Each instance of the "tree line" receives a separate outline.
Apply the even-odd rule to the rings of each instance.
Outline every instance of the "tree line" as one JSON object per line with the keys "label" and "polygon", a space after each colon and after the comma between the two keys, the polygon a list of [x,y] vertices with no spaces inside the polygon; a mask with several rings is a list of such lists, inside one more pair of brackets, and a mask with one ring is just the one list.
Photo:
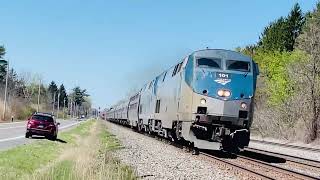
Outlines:
{"label": "tree line", "polygon": [[[69,94],[67,92],[64,84],[58,85],[53,81],[47,86],[39,75],[27,72],[18,74],[13,68],[10,68],[8,74],[7,108],[5,119],[1,116],[0,120],[7,120],[12,116],[16,119],[25,119],[33,113],[39,108],[39,111],[44,112],[52,112],[58,116],[61,117],[86,115],[91,110],[91,102],[89,98],[89,95],[85,89],[78,87],[73,88]],[[0,112],[2,116],[4,108],[5,84],[7,72],[7,64],[0,64]],[[6,50],[4,46],[0,46],[0,60],[5,60]],[[38,95],[40,95],[40,103],[38,106]]]}
{"label": "tree line", "polygon": [[261,72],[258,82],[258,86],[255,101],[255,114],[253,128],[262,135],[288,139],[301,140],[307,142],[311,142],[320,137],[320,59],[320,2],[318,2],[313,10],[303,14],[299,4],[295,4],[287,16],[278,18],[265,27],[257,42],[258,43],[236,48],[236,50],[252,57],[259,65]]}

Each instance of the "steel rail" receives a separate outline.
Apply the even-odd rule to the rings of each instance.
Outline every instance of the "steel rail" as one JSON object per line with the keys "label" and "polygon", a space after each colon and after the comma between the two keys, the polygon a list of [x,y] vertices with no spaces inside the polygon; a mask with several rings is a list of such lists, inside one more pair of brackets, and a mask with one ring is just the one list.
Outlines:
{"label": "steel rail", "polygon": [[320,154],[320,149],[316,148],[312,148],[300,146],[295,145],[285,144],[278,143],[267,141],[262,140],[250,139],[251,142],[255,142],[263,144],[266,144],[279,146],[291,148],[301,150],[305,150],[313,152],[319,152]]}
{"label": "steel rail", "polygon": [[249,175],[254,178],[265,179],[269,179],[273,180],[274,178],[268,176],[254,171],[239,165],[235,163],[230,162],[232,161],[225,160],[203,152],[199,152],[201,153],[199,154],[210,158],[215,161],[215,164],[226,165],[231,166],[233,168],[238,169],[236,170],[246,172],[246,175]]}
{"label": "steel rail", "polygon": [[286,154],[279,153],[265,150],[263,150],[249,147],[244,150],[251,152],[262,153],[268,155],[275,156],[277,157],[286,159],[287,161],[308,166],[315,168],[320,168],[320,161],[299,157]]}
{"label": "steel rail", "polygon": [[296,177],[297,178],[307,180],[307,179],[311,180],[315,180],[320,179],[320,177],[317,177],[302,173],[289,169],[281,167],[268,163],[258,160],[247,157],[241,155],[237,155],[237,157],[243,159],[256,163],[256,164],[264,166],[264,167],[274,169],[274,170],[287,175]]}

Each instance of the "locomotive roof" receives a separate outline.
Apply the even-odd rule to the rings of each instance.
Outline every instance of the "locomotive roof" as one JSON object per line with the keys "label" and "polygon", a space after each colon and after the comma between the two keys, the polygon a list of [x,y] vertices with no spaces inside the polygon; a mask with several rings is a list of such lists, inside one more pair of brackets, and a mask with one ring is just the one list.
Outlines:
{"label": "locomotive roof", "polygon": [[235,60],[246,61],[252,61],[252,59],[250,57],[243,54],[242,53],[231,50],[221,49],[202,49],[204,50],[199,50],[192,53],[191,55],[198,56],[215,57],[223,59]]}

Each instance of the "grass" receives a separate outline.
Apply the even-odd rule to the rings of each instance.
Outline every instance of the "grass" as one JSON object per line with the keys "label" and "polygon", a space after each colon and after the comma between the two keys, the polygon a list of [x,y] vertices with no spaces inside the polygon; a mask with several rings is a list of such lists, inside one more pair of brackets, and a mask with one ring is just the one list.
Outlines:
{"label": "grass", "polygon": [[73,180],[84,179],[136,179],[136,173],[129,167],[120,163],[117,159],[113,157],[113,152],[121,147],[120,143],[115,137],[115,136],[107,132],[105,125],[100,121],[90,120],[66,132],[60,133],[58,138],[68,143],[62,143],[55,141],[41,140],[34,143],[17,147],[6,151],[0,152],[0,179],[17,179],[44,180],[68,179]]}
{"label": "grass", "polygon": [[[37,142],[30,144],[24,145],[5,151],[0,152],[0,179],[14,179],[19,178],[26,174],[29,174],[33,172],[37,169],[43,166],[57,158],[59,154],[67,144],[64,144],[57,141],[51,141],[42,139]],[[67,132],[60,133],[58,138],[68,143],[75,144],[75,139],[74,135],[78,133],[82,134],[86,134],[88,130],[86,130],[92,123],[92,121],[88,121],[88,122],[81,124],[75,128]]]}
{"label": "grass", "polygon": [[[92,179],[102,180],[103,179],[121,179],[130,180],[136,179],[136,175],[134,171],[129,166],[123,165],[120,161],[113,157],[112,152],[122,147],[121,146],[120,142],[111,134],[106,131],[105,125],[100,122],[93,121],[92,127],[90,133],[87,134],[85,138],[79,140],[78,145],[73,147],[69,149],[64,153],[63,162],[67,160],[71,163],[67,166],[62,167],[59,163],[54,166],[49,170],[50,174],[44,176],[38,175],[33,177],[33,180],[37,179],[49,179],[51,180],[53,176],[57,179],[83,180]],[[54,174],[60,174],[60,176],[54,176]]]}

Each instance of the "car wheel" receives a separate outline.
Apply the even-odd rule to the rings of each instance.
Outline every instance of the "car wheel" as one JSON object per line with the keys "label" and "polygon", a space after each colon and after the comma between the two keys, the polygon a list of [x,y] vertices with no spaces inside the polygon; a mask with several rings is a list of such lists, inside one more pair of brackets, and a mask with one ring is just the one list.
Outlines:
{"label": "car wheel", "polygon": [[55,134],[53,135],[48,136],[47,140],[48,139],[54,141],[57,139],[57,135]]}
{"label": "car wheel", "polygon": [[53,139],[54,141],[57,139],[57,135],[55,135],[52,137],[52,141]]}
{"label": "car wheel", "polygon": [[25,135],[25,138],[28,138],[32,136],[31,134],[27,132]]}

